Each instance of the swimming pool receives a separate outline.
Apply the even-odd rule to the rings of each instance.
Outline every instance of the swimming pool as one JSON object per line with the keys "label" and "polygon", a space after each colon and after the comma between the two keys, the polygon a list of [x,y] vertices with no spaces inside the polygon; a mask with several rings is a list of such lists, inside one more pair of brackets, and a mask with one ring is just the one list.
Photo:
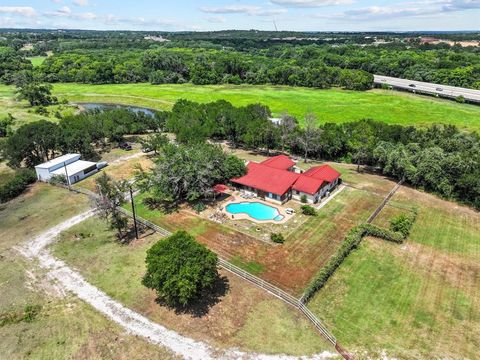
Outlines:
{"label": "swimming pool", "polygon": [[264,204],[259,202],[242,202],[240,203],[231,203],[226,206],[226,211],[231,214],[246,214],[252,218],[261,221],[273,220],[274,221],[280,221],[285,217],[280,214],[277,208],[270,206]]}

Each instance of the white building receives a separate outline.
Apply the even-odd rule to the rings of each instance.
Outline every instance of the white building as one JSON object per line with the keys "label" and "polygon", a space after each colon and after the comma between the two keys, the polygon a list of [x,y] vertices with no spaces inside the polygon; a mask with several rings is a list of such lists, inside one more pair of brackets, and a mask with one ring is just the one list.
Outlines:
{"label": "white building", "polygon": [[93,162],[80,160],[80,154],[66,154],[39,165],[35,166],[35,168],[38,180],[48,182],[54,175],[63,176],[68,179],[68,184],[73,184],[97,172],[98,170],[97,163]]}

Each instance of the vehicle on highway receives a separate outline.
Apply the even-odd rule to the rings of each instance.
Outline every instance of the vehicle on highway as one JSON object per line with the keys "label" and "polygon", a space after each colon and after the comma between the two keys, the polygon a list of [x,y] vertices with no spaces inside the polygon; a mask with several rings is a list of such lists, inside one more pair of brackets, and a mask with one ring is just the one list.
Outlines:
{"label": "vehicle on highway", "polygon": [[414,84],[410,84],[409,87],[414,88],[416,88],[416,85]]}
{"label": "vehicle on highway", "polygon": [[443,88],[438,87],[437,89],[436,87],[436,91],[443,91]]}

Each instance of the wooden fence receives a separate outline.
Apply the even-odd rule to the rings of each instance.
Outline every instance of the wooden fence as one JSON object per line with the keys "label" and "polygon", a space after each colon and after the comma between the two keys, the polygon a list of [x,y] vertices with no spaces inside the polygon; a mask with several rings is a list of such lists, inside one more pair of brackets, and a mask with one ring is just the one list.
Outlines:
{"label": "wooden fence", "polygon": [[[354,360],[354,357],[347,351],[342,348],[335,337],[326,327],[306,306],[302,301],[289,294],[283,290],[256,276],[232,264],[226,260],[219,257],[219,266],[249,282],[257,286],[278,298],[289,305],[297,309],[313,324],[316,329],[330,344],[334,346],[338,353],[346,360]],[[146,227],[166,237],[172,235],[171,232],[137,215],[136,221]],[[88,190],[76,188],[70,188],[71,191],[84,194],[92,198],[98,197],[98,195]],[[116,208],[125,215],[133,219],[133,213],[121,207]]]}

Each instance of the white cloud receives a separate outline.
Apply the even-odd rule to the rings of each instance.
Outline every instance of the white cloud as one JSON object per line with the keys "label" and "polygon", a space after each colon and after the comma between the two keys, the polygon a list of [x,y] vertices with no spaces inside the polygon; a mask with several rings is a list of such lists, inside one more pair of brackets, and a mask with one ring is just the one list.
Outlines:
{"label": "white cloud", "polygon": [[226,22],[226,18],[223,16],[213,16],[209,17],[203,18],[207,21],[211,23],[224,23]]}
{"label": "white cloud", "polygon": [[36,16],[36,12],[34,8],[27,6],[0,6],[0,13],[4,13],[15,14],[27,17],[32,17]]}
{"label": "white cloud", "polygon": [[352,4],[355,0],[269,0],[273,4],[289,7],[308,8],[343,5]]}
{"label": "white cloud", "polygon": [[201,7],[200,11],[207,13],[218,14],[246,14],[252,16],[270,16],[282,14],[288,12],[284,9],[265,9],[261,7],[252,5],[228,5],[220,7]]}
{"label": "white cloud", "polygon": [[85,7],[83,6],[88,6],[89,4],[88,0],[74,0],[72,1],[73,5],[78,6]]}

